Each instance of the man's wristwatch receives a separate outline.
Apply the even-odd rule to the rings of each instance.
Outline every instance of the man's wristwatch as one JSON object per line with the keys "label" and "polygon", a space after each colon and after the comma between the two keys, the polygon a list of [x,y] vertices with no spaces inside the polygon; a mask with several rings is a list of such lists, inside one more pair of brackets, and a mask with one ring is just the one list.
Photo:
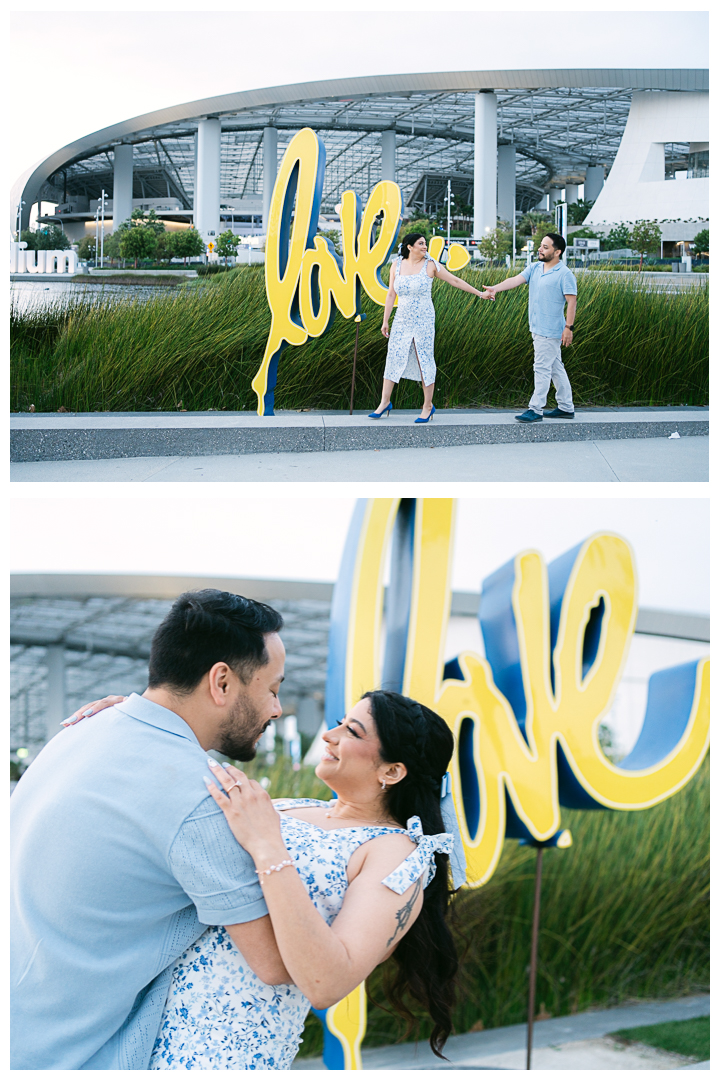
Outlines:
{"label": "man's wristwatch", "polygon": [[565,329],[570,330],[572,333],[574,330],[574,324],[570,325],[567,325],[566,323]]}

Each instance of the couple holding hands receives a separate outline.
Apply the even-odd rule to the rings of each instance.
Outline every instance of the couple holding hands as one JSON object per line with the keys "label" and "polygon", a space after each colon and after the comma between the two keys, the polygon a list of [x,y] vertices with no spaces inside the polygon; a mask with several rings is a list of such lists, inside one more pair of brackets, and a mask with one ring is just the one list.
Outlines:
{"label": "couple holding hands", "polygon": [[[544,236],[538,250],[538,262],[529,265],[518,275],[479,291],[428,256],[426,238],[420,233],[408,233],[403,240],[399,255],[391,265],[388,294],[385,305],[382,332],[389,341],[380,405],[369,417],[377,419],[390,414],[392,390],[402,377],[422,382],[424,398],[423,408],[415,423],[428,423],[436,411],[432,402],[436,373],[434,354],[435,315],[431,297],[432,279],[437,278],[483,299],[494,300],[497,293],[529,283],[529,320],[534,346],[534,392],[527,411],[515,418],[524,423],[542,421],[545,415],[555,418],[573,419],[574,411],[571,386],[561,358],[561,346],[572,344],[577,297],[577,280],[561,259],[567,244],[561,235],[552,232]],[[551,381],[555,385],[557,408],[544,414],[544,409]],[[397,297],[398,308],[391,330],[388,322]]]}

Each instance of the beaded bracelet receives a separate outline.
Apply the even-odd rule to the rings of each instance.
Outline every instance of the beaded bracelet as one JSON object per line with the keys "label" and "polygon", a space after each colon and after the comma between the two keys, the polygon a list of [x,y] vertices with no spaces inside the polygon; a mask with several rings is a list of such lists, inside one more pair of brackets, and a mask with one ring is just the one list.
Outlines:
{"label": "beaded bracelet", "polygon": [[293,865],[293,859],[288,859],[276,865],[271,865],[268,869],[262,870],[256,870],[257,875],[260,877],[271,874],[273,872],[282,870],[284,867]]}

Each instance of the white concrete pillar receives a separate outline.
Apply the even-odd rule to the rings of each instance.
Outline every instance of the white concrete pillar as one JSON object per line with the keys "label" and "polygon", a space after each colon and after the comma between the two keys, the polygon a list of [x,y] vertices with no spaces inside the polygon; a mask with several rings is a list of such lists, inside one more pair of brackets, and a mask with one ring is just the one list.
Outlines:
{"label": "white concrete pillar", "polygon": [[263,232],[267,234],[269,215],[269,211],[278,168],[277,155],[278,131],[275,127],[265,127],[263,133]]}
{"label": "white concrete pillar", "polygon": [[565,201],[569,204],[577,203],[578,199],[579,185],[575,184],[566,184],[565,189]]}
{"label": "white concrete pillar", "polygon": [[586,172],[584,188],[584,197],[585,201],[595,201],[599,195],[604,183],[604,168],[601,164],[594,166],[589,166]]}
{"label": "white concrete pillar", "polygon": [[475,98],[474,154],[474,238],[480,239],[496,228],[497,217],[497,99],[494,93],[476,93]]}
{"label": "white concrete pillar", "polygon": [[51,645],[46,647],[47,687],[46,718],[46,742],[59,733],[61,721],[66,718],[65,705],[65,650],[63,645]]}
{"label": "white concrete pillar", "polygon": [[217,239],[219,228],[221,123],[218,118],[208,118],[200,121],[198,126],[194,224],[206,244]]}
{"label": "white concrete pillar", "polygon": [[553,212],[555,203],[562,202],[562,189],[558,188],[551,188],[549,192],[548,208],[551,214]]}
{"label": "white concrete pillar", "polygon": [[548,196],[546,192],[540,198],[535,207],[536,210],[541,211],[547,211],[548,207]]}
{"label": "white concrete pillar", "polygon": [[513,144],[499,146],[497,150],[497,215],[501,220],[512,224],[515,209],[516,187],[516,149]]}
{"label": "white concrete pillar", "polygon": [[129,144],[116,144],[113,149],[113,232],[117,229],[120,224],[131,217],[133,196],[133,146]]}
{"label": "white concrete pillar", "polygon": [[193,171],[194,184],[193,191],[193,203],[192,207],[193,213],[193,227],[196,227],[197,217],[197,175],[198,147],[198,135],[196,130],[194,135],[193,144],[194,148]]}
{"label": "white concrete pillar", "polygon": [[381,137],[382,157],[381,168],[381,179],[384,181],[395,181],[396,177],[396,132],[393,130],[387,130],[382,132]]}

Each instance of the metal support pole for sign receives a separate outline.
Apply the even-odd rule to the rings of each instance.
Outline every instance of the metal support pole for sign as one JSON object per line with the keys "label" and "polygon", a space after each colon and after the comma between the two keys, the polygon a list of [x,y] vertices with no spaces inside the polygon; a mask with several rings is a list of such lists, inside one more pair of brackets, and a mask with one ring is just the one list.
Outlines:
{"label": "metal support pole for sign", "polygon": [[105,204],[106,194],[103,188],[102,190],[101,195],[101,203],[102,207],[101,216],[100,250],[100,265],[102,269],[104,266],[104,234],[105,212]]}
{"label": "metal support pole for sign", "polygon": [[538,847],[537,854],[533,913],[529,986],[527,1046],[526,1071],[531,1069],[533,1026],[535,1011],[535,993],[536,985],[537,953],[539,929],[542,865],[543,847]]}
{"label": "metal support pole for sign", "polygon": [[354,352],[352,375],[350,401],[350,406],[349,415],[353,414],[354,391],[355,387],[357,358],[358,354],[359,336],[360,323],[366,318],[366,314],[361,314],[355,317],[356,329]]}
{"label": "metal support pole for sign", "polygon": [[96,206],[95,219],[95,267],[97,268],[98,264],[99,246],[99,218],[100,206],[98,200],[98,205]]}

